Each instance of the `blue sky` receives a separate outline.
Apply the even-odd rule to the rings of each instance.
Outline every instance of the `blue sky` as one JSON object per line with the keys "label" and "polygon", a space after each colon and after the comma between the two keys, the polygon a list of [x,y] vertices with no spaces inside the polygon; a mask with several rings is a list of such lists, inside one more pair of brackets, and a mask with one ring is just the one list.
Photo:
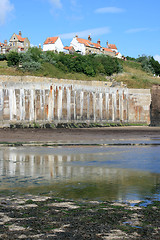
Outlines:
{"label": "blue sky", "polygon": [[107,42],[115,44],[121,53],[126,56],[136,57],[143,54],[155,56],[155,58],[160,60],[160,21],[159,17],[160,5],[160,0],[80,0],[0,0],[0,42],[2,42],[6,39],[9,40],[13,33],[18,33],[20,29],[22,32],[22,37],[28,37],[32,45],[38,45],[43,43],[47,37],[60,36],[64,45],[69,45],[73,37],[78,33],[78,37],[87,38],[91,33],[92,41],[96,43],[99,38],[101,41],[101,45],[105,47]]}

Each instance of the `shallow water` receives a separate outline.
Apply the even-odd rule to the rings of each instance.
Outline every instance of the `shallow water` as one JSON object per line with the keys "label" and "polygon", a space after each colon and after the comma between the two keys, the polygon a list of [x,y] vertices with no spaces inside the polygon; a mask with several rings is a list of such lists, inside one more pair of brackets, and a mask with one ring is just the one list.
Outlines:
{"label": "shallow water", "polygon": [[69,147],[65,146],[59,147],[0,147],[0,191],[7,189],[16,189],[27,192],[29,191],[46,192],[53,192],[54,195],[64,197],[76,199],[109,200],[128,200],[132,199],[143,200],[147,198],[153,198],[160,199],[160,145],[151,145],[154,143],[159,143],[159,139],[152,139],[147,142],[148,146],[128,146],[122,141],[124,145],[118,146],[79,146]]}

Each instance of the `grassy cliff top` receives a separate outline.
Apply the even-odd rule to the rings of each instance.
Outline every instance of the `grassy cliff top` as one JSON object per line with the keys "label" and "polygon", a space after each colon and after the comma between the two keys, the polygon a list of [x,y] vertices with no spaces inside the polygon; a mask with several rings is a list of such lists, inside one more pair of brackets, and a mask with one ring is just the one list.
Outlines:
{"label": "grassy cliff top", "polygon": [[8,67],[6,61],[0,61],[0,75],[6,75],[19,76],[32,75],[39,76],[44,77],[42,76],[61,79],[83,80],[90,81],[96,80],[99,81],[111,81],[122,82],[129,88],[152,88],[153,83],[154,84],[160,84],[160,77],[154,77],[152,73],[148,73],[142,69],[141,64],[137,62],[119,60],[120,63],[123,67],[123,72],[119,74],[115,74],[111,76],[107,77],[104,75],[100,74],[93,77],[85,75],[86,74],[80,73],[73,73],[69,72],[65,73],[60,69],[53,65],[49,63],[43,63],[42,67],[41,69],[36,71],[37,72],[25,72],[15,67]]}

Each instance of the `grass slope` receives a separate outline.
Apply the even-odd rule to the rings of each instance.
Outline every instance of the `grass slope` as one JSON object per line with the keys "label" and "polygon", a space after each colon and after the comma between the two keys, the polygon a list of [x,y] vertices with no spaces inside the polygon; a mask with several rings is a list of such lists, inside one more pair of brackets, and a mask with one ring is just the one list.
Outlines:
{"label": "grass slope", "polygon": [[123,72],[122,74],[118,74],[111,77],[107,80],[105,75],[98,75],[95,77],[91,77],[84,75],[86,74],[78,73],[71,73],[65,72],[57,68],[53,65],[49,63],[43,63],[42,68],[39,70],[33,73],[34,72],[24,72],[15,68],[7,66],[7,62],[5,61],[0,61],[0,75],[9,75],[20,76],[29,75],[42,76],[56,78],[61,79],[59,78],[66,79],[81,80],[94,81],[92,80],[103,81],[112,81],[113,79],[118,82],[123,82],[129,88],[152,88],[153,83],[154,84],[160,84],[160,78],[156,77],[155,77],[151,74],[148,73],[143,70],[140,63],[138,63],[130,61],[125,61],[119,60],[123,67]]}
{"label": "grass slope", "polygon": [[149,73],[148,73],[143,70],[140,63],[138,63],[130,61],[123,61],[119,60],[123,67],[124,72],[123,73],[122,75],[118,75],[114,78],[117,82],[121,81],[125,84],[130,88],[152,88],[152,85],[155,84],[160,84],[160,78],[152,76],[154,75]]}

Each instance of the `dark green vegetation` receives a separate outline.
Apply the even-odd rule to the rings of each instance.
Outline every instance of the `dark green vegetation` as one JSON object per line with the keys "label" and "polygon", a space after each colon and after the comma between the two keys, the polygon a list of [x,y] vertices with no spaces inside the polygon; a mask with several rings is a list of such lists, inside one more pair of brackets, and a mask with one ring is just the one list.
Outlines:
{"label": "dark green vegetation", "polygon": [[112,84],[114,87],[115,82],[122,82],[130,88],[152,88],[152,84],[160,84],[160,78],[155,76],[157,76],[160,74],[160,64],[152,57],[144,56],[144,55],[136,59],[135,58],[127,57],[127,61],[102,55],[89,55],[83,56],[78,54],[70,55],[66,55],[62,53],[58,54],[51,52],[43,52],[39,49],[34,47],[29,49],[26,53],[21,53],[11,52],[6,55],[0,55],[0,75],[10,75],[23,76],[27,75],[44,76],[46,77],[79,80],[84,80],[91,81],[95,80],[100,81],[108,81],[114,83]]}
{"label": "dark green vegetation", "polygon": [[127,57],[127,60],[130,60],[134,62],[141,63],[142,68],[147,72],[152,73],[158,75],[160,75],[160,63],[153,58],[154,57],[148,56],[143,55],[137,58],[135,58]]}
{"label": "dark green vegetation", "polygon": [[[46,70],[47,66],[45,63],[48,63],[48,68],[50,64],[54,66],[60,70],[65,73],[82,73],[88,76],[90,76],[94,77],[98,74],[111,75],[114,73],[118,73],[122,71],[122,67],[121,66],[116,58],[112,58],[108,56],[101,55],[89,55],[83,56],[79,54],[69,55],[62,53],[57,54],[53,52],[43,52],[39,49],[35,47],[34,48],[30,48],[26,53],[22,53],[18,54],[17,52],[11,52],[7,54],[8,67],[9,66],[18,66],[20,65],[22,70],[25,71],[29,71],[34,72],[38,70]],[[47,75],[47,73],[44,74]]]}
{"label": "dark green vegetation", "polygon": [[27,196],[16,196],[12,195],[11,197],[5,198],[1,194],[0,207],[1,217],[0,239],[5,239],[9,240],[22,238],[20,239],[35,239],[35,235],[41,239],[50,239],[81,240],[86,239],[90,240],[107,239],[135,239],[139,240],[144,239],[148,240],[151,239],[159,239],[160,229],[159,231],[160,219],[160,204],[158,201],[154,201],[146,207],[143,207],[143,202],[138,204],[137,206],[132,207],[128,204],[120,204],[112,202],[97,202],[75,201],[69,201],[51,196],[48,198],[42,195],[38,196],[31,195]]}

